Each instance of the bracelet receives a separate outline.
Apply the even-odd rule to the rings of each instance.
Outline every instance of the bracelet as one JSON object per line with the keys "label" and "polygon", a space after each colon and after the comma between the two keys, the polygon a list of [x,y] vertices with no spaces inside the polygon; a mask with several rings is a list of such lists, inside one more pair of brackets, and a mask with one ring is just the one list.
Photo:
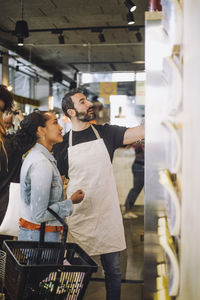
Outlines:
{"label": "bracelet", "polygon": [[145,140],[143,139],[141,139],[135,142],[138,144],[144,143]]}

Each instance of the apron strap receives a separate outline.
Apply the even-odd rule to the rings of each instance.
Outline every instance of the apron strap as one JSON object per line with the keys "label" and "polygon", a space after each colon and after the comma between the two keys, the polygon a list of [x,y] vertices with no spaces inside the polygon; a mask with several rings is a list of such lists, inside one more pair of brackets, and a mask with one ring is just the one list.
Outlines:
{"label": "apron strap", "polygon": [[93,131],[95,134],[97,138],[97,139],[101,139],[101,138],[98,132],[95,127],[91,124],[91,129],[92,127]]}
{"label": "apron strap", "polygon": [[73,146],[72,145],[72,130],[70,130],[69,135],[69,147]]}
{"label": "apron strap", "polygon": [[[95,127],[91,124],[91,127],[97,139],[101,139],[100,135],[99,134]],[[72,145],[72,130],[70,130],[69,135],[69,147],[73,146]]]}

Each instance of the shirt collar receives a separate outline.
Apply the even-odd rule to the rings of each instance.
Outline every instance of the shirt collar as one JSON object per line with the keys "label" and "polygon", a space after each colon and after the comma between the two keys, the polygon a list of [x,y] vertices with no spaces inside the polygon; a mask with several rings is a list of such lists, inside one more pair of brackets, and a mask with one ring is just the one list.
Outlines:
{"label": "shirt collar", "polygon": [[56,162],[56,161],[53,155],[48,151],[46,147],[45,147],[41,144],[40,143],[36,143],[34,147],[36,149],[37,149],[41,152],[51,161]]}

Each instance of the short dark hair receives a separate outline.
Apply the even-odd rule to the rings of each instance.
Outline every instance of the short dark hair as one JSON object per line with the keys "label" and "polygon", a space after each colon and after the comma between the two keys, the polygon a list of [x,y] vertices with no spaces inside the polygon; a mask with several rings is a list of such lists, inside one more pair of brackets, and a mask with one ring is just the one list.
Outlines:
{"label": "short dark hair", "polygon": [[4,112],[6,110],[10,111],[12,109],[13,103],[13,98],[12,93],[8,91],[6,86],[1,84],[0,85],[0,100],[2,100],[5,104],[5,106],[2,111]]}
{"label": "short dark hair", "polygon": [[62,100],[62,109],[65,115],[69,117],[70,119],[71,117],[67,112],[68,109],[74,109],[74,104],[71,98],[71,96],[73,96],[78,93],[83,93],[84,95],[84,90],[80,88],[76,88],[71,90],[67,93],[66,93]]}

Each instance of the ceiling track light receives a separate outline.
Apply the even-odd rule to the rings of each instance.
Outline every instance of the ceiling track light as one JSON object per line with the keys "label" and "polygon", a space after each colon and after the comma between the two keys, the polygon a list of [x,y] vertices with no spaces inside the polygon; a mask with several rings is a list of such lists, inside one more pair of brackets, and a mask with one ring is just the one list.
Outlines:
{"label": "ceiling track light", "polygon": [[28,25],[26,21],[22,20],[16,22],[15,30],[14,34],[18,37],[20,37],[24,38],[29,37]]}
{"label": "ceiling track light", "polygon": [[24,38],[30,37],[29,36],[29,31],[27,22],[23,20],[23,11],[24,9],[23,0],[21,0],[21,20],[17,21],[16,24],[14,33],[18,38],[18,44],[19,46],[23,46],[23,42]]}
{"label": "ceiling track light", "polygon": [[20,47],[24,45],[24,38],[22,37],[18,37],[18,46],[20,46]]}
{"label": "ceiling track light", "polygon": [[105,42],[105,38],[103,33],[101,31],[98,36],[100,42],[103,43]]}
{"label": "ceiling track light", "polygon": [[136,34],[137,41],[140,42],[142,41],[142,36],[140,32],[138,31]]}
{"label": "ceiling track light", "polygon": [[124,3],[125,5],[129,10],[131,12],[135,11],[136,7],[136,5],[130,0],[125,0]]}
{"label": "ceiling track light", "polygon": [[128,26],[129,25],[131,25],[135,23],[134,17],[132,13],[130,11],[127,15]]}
{"label": "ceiling track light", "polygon": [[59,44],[65,44],[64,35],[62,33],[58,36]]}

